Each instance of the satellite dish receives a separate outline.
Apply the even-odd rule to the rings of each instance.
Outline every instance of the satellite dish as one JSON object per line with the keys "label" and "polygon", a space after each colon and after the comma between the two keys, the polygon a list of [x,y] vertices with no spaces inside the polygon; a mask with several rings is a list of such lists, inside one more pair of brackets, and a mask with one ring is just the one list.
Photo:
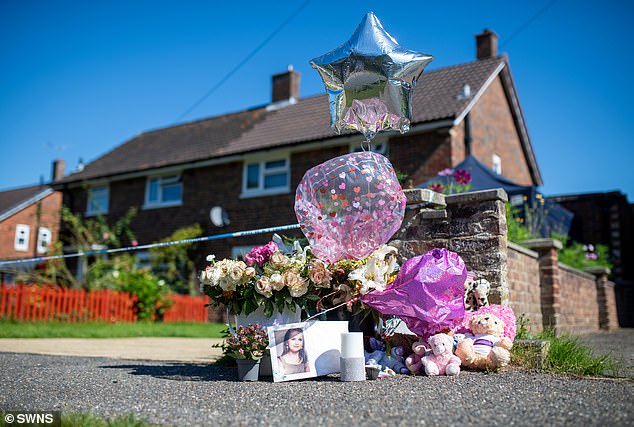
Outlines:
{"label": "satellite dish", "polygon": [[219,206],[214,206],[216,207],[211,208],[209,215],[211,221],[215,226],[220,227],[230,224],[230,221],[227,213],[223,208]]}

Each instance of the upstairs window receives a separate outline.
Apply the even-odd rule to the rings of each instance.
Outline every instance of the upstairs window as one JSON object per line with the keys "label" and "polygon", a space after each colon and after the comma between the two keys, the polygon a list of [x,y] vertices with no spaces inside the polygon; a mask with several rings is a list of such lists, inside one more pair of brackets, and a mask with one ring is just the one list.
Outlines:
{"label": "upstairs window", "polygon": [[99,186],[88,189],[88,193],[86,215],[93,215],[104,214],[108,212],[109,204],[109,186]]}
{"label": "upstairs window", "polygon": [[263,161],[248,161],[244,163],[243,178],[243,196],[248,197],[260,195],[266,195],[286,193],[290,191],[289,187],[290,177],[290,167],[288,158],[284,157]]}
{"label": "upstairs window", "polygon": [[37,247],[37,251],[39,254],[43,254],[47,252],[52,240],[52,234],[50,229],[45,227],[40,227],[38,234]]}
{"label": "upstairs window", "polygon": [[153,177],[148,179],[146,188],[145,207],[159,207],[180,205],[182,202],[182,197],[183,187],[181,177],[180,175],[167,175],[169,176]]}
{"label": "upstairs window", "polygon": [[29,247],[29,243],[30,229],[29,225],[21,224],[16,224],[16,231],[14,245],[14,249],[17,251],[28,251]]}

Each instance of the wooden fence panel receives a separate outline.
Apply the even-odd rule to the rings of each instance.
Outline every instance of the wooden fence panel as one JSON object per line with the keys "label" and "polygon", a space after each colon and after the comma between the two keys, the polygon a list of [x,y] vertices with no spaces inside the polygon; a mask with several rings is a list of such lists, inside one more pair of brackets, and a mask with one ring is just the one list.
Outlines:
{"label": "wooden fence panel", "polygon": [[[9,286],[3,283],[0,287],[0,318],[8,318],[23,321],[55,321],[76,322],[98,321],[111,322],[133,322],[137,320],[133,309],[136,298],[128,293],[109,290],[85,291],[81,289],[58,288],[49,286],[41,287],[30,285]],[[209,301],[207,296],[173,295],[168,296],[174,303],[165,313],[163,322],[207,322],[207,310],[205,306]]]}

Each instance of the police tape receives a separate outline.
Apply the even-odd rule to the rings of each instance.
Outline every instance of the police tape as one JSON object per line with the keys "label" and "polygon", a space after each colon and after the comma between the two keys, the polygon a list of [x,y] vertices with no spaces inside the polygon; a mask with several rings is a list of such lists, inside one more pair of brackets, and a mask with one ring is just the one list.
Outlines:
{"label": "police tape", "polygon": [[290,224],[288,225],[249,230],[195,238],[133,246],[118,248],[89,251],[81,251],[76,253],[60,255],[36,257],[13,260],[0,261],[0,267],[8,265],[36,262],[40,262],[59,259],[71,258],[87,256],[131,251],[182,244],[202,242],[226,238],[235,238],[295,229],[300,228],[299,224]]}

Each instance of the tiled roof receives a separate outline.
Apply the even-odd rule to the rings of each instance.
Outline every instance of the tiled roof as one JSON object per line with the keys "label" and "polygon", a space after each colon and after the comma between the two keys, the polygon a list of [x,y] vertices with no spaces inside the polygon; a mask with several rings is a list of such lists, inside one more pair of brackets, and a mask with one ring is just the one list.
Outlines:
{"label": "tiled roof", "polygon": [[35,185],[35,186],[24,187],[0,192],[0,220],[4,219],[11,211],[19,207],[30,200],[36,201],[38,197],[46,192],[51,192],[50,187],[46,186]]}
{"label": "tiled roof", "polygon": [[[252,151],[337,137],[330,125],[328,101],[325,95],[303,98],[295,104],[268,111],[263,107],[201,120],[185,124],[142,133],[90,163],[81,171],[56,182],[56,184],[109,176],[199,161]],[[465,84],[469,84],[472,95],[476,94],[505,60],[501,58],[491,58],[423,73],[414,91],[412,102],[413,117],[411,125],[458,117],[464,110],[471,99],[462,99],[458,96]]]}

